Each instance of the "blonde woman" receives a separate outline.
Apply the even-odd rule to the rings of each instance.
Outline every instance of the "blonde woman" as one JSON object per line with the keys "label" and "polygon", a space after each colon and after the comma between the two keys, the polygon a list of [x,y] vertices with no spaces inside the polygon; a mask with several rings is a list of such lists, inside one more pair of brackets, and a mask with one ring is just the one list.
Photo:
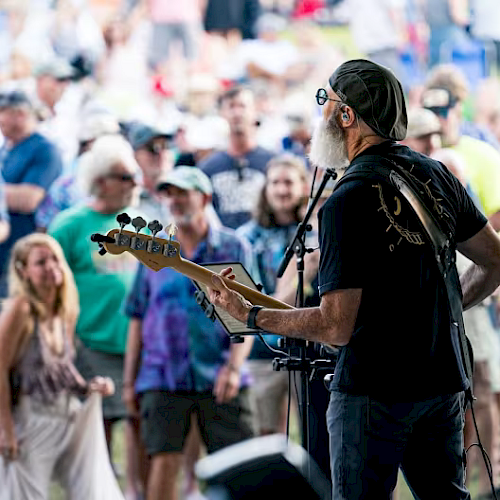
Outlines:
{"label": "blonde woman", "polygon": [[[76,287],[60,246],[51,236],[35,233],[18,240],[12,251],[9,272],[9,295],[0,314],[0,500],[43,500],[48,498],[51,479],[57,479],[72,500],[124,500],[109,462],[102,422],[100,397],[111,394],[114,390],[112,382],[99,376],[86,383],[73,365],[73,332],[79,310]],[[78,396],[91,396],[82,404]]]}

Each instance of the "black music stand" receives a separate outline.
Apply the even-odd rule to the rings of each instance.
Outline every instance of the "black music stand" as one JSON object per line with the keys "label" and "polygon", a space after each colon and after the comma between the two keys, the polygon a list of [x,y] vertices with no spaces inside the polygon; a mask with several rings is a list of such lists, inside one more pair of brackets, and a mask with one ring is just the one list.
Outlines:
{"label": "black music stand", "polygon": [[[213,320],[218,319],[233,343],[240,343],[244,341],[243,335],[257,335],[261,331],[249,329],[246,324],[237,320],[230,315],[223,309],[214,305],[209,302],[207,286],[203,283],[192,280],[197,290],[195,293],[195,299],[205,312],[206,316]],[[218,273],[227,267],[231,267],[236,281],[260,292],[263,286],[256,284],[243,264],[239,262],[220,262],[216,263],[202,263],[203,267],[215,273]]]}

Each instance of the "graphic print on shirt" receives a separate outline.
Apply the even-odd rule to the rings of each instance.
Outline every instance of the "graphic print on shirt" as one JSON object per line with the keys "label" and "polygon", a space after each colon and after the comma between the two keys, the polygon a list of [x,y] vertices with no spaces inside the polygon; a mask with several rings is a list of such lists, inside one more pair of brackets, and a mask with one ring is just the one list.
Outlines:
{"label": "graphic print on shirt", "polygon": [[[371,186],[377,190],[380,207],[376,210],[384,213],[389,223],[385,232],[390,234],[389,252],[394,252],[401,243],[405,241],[413,245],[424,245],[426,241],[422,232],[416,229],[420,225],[415,217],[410,217],[415,224],[415,230],[403,226],[401,219],[402,213],[407,219],[406,212],[402,209],[401,197],[390,195],[384,197],[384,189],[380,182]],[[427,196],[432,202],[431,209],[436,217],[441,218],[444,216],[448,216],[440,203],[442,200],[434,197],[429,186],[431,179],[423,183],[410,173],[414,166],[413,165],[408,174],[414,181],[423,186]]]}
{"label": "graphic print on shirt", "polygon": [[214,174],[211,179],[214,191],[217,195],[218,199],[219,212],[226,213],[252,212],[257,204],[260,192],[265,180],[265,174],[259,171],[252,169],[246,169],[240,172],[232,170],[225,171]]}

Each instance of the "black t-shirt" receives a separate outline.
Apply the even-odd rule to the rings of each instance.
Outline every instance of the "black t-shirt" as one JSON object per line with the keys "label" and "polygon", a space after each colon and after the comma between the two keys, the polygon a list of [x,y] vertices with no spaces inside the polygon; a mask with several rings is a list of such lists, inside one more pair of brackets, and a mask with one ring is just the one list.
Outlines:
{"label": "black t-shirt", "polygon": [[[446,292],[441,282],[434,255],[411,208],[395,188],[367,179],[346,182],[335,190],[319,211],[320,247],[319,290],[321,295],[334,290],[354,288],[362,288],[362,297],[353,335],[348,345],[341,348],[332,387],[338,391],[367,395],[390,401],[409,401],[458,392],[466,388],[466,380],[456,360],[457,332],[452,330]],[[352,161],[351,166],[361,162],[366,155],[381,155],[394,161],[428,186],[436,203],[440,206],[457,242],[465,241],[482,229],[487,222],[457,179],[442,164],[391,141],[368,148]]]}

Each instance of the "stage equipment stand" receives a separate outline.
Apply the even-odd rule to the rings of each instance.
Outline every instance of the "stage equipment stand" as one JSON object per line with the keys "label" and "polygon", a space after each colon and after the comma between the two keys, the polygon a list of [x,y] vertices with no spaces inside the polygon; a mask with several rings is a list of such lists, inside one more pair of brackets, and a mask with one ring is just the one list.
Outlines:
{"label": "stage equipment stand", "polygon": [[[289,350],[290,356],[286,358],[274,358],[273,367],[276,371],[286,370],[291,371],[299,371],[301,375],[301,392],[299,400],[302,434],[302,446],[309,454],[309,416],[310,394],[310,382],[314,377],[317,370],[321,368],[333,368],[333,361],[329,359],[321,359],[311,360],[308,356],[309,341],[298,339],[282,338],[281,347]],[[328,182],[336,179],[337,175],[334,169],[327,169],[315,194],[310,200],[304,219],[298,226],[295,234],[283,257],[277,272],[277,278],[281,278],[294,255],[296,255],[296,263],[298,279],[296,307],[304,307],[305,300],[304,295],[304,272],[305,266],[304,259],[305,253],[310,253],[316,249],[305,247],[306,231],[311,231],[312,227],[309,221],[314,213],[317,205]]]}

